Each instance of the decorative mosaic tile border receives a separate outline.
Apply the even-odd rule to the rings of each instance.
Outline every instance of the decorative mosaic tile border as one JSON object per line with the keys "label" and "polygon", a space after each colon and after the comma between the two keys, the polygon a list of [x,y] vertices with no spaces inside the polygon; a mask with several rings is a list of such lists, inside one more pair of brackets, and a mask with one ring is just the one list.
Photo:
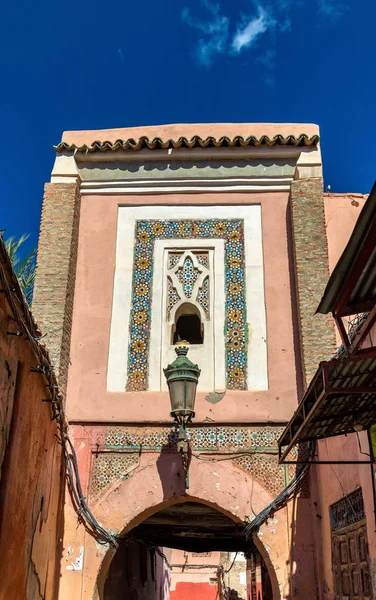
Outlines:
{"label": "decorative mosaic tile border", "polygon": [[247,336],[245,290],[244,229],[243,220],[209,219],[211,220],[179,220],[173,221],[165,220],[136,221],[135,233],[132,296],[132,304],[130,318],[130,342],[129,346],[127,391],[147,391],[148,379],[149,346],[150,338],[152,286],[154,265],[153,260],[154,243],[156,239],[223,239],[225,243],[225,275],[226,309],[225,332],[227,383],[228,389],[246,390],[247,377]]}
{"label": "decorative mosaic tile border", "polygon": [[[117,481],[126,481],[129,477],[131,471],[139,464],[139,453],[103,452],[105,453],[99,453],[94,456],[90,482],[90,495],[95,496],[99,494],[108,486]],[[246,472],[252,474],[255,478],[272,496],[276,496],[282,491],[286,484],[286,471],[284,466],[278,465],[277,455],[266,455],[263,453],[256,453],[249,456],[243,456],[232,459],[232,463]]]}
{"label": "decorative mosaic tile border", "polygon": [[245,471],[252,474],[255,478],[271,495],[275,497],[283,490],[287,483],[286,478],[286,469],[284,465],[279,465],[277,456],[273,455],[269,456],[264,454],[254,454],[251,456],[242,456],[238,458],[234,458],[232,462],[240,468]]}
{"label": "decorative mosaic tile border", "polygon": [[[214,427],[190,427],[188,430],[193,450],[204,450],[233,451],[234,449],[255,451],[271,449],[275,451],[277,447],[277,442],[282,433],[284,428],[279,426],[264,426],[248,428],[240,427],[218,426]],[[158,451],[176,448],[178,433],[176,429],[164,427],[160,428],[109,426],[104,437],[98,438],[97,442],[108,450],[123,449],[146,449]]]}
{"label": "decorative mosaic tile border", "polygon": [[[231,457],[231,462],[239,468],[250,474],[273,496],[277,496],[295,474],[295,465],[278,465],[277,442],[283,430],[281,426],[235,427],[219,426],[215,427],[189,427],[191,443],[194,451],[225,452],[243,451],[250,453]],[[153,450],[157,453],[176,450],[177,432],[175,428],[160,428],[109,426],[104,434],[99,434],[97,439],[98,449],[93,456],[90,486],[90,495],[93,497],[99,494],[108,486],[117,481],[125,481],[139,462],[140,450]],[[309,497],[309,489],[306,485],[300,493],[303,497]]]}
{"label": "decorative mosaic tile border", "polygon": [[116,453],[104,453],[102,454],[97,454],[94,456],[90,482],[90,494],[94,496],[99,493],[109,485],[117,480],[124,481],[128,479],[130,470],[139,463],[139,454],[133,453],[124,454]]}

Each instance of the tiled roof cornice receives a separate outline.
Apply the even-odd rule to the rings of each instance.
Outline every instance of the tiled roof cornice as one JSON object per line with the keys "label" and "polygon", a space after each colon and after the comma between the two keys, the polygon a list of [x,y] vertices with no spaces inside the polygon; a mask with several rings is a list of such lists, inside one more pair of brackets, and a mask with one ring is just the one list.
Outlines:
{"label": "tiled roof cornice", "polygon": [[142,149],[159,150],[187,148],[188,149],[197,147],[202,148],[214,148],[225,147],[230,148],[243,147],[274,146],[278,145],[299,147],[316,145],[319,141],[319,135],[314,135],[310,137],[305,134],[300,134],[297,138],[293,135],[285,136],[279,134],[271,138],[265,135],[258,138],[252,135],[245,138],[239,135],[231,139],[227,136],[223,136],[218,139],[211,136],[204,138],[196,135],[188,139],[185,137],[180,137],[176,140],[170,139],[166,140],[156,137],[150,140],[147,136],[141,136],[137,141],[133,138],[125,140],[118,139],[114,142],[106,141],[95,141],[89,146],[85,145],[79,146],[62,142],[54,147],[57,153],[72,152],[76,151],[82,153],[105,152],[122,150],[125,151],[138,151]]}

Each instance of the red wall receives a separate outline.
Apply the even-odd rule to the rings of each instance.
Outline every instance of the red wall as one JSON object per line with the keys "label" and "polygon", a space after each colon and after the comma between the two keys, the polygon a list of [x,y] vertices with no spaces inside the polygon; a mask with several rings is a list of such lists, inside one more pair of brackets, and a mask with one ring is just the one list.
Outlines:
{"label": "red wall", "polygon": [[218,590],[216,585],[212,585],[208,583],[202,582],[198,583],[186,582],[178,582],[175,590],[171,590],[170,595],[170,600],[214,600],[218,599]]}
{"label": "red wall", "polygon": [[[8,335],[19,330],[4,294],[0,294],[0,535],[0,600],[34,600],[41,598],[48,600],[56,600],[60,566],[60,556],[62,484],[63,480],[61,449],[56,437],[56,422],[51,420],[50,404],[42,401],[50,396],[44,377],[30,371],[39,362],[24,336]],[[0,250],[0,269],[4,269],[12,287],[11,278]]]}

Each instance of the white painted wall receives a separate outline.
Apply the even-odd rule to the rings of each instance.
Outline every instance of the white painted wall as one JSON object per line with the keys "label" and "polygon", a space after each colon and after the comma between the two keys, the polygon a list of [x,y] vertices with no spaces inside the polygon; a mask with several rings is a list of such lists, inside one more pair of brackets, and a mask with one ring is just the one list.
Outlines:
{"label": "white painted wall", "polygon": [[[237,206],[224,205],[216,207],[205,206],[119,206],[116,248],[116,261],[107,378],[107,390],[121,392],[125,390],[127,374],[129,320],[131,305],[134,240],[135,224],[136,220],[164,219],[168,220],[185,219],[244,219],[247,319],[250,332],[248,350],[248,376],[247,387],[251,390],[264,390],[268,388],[267,371],[267,347],[262,242],[261,205]],[[220,241],[223,249],[223,240],[207,240],[209,246],[215,249],[214,258],[215,297],[213,334],[214,338],[214,388],[224,389],[225,374],[223,324],[224,291],[222,300],[220,289],[224,290],[224,259],[220,255],[224,256],[224,249],[220,250]],[[149,366],[149,389],[160,390],[162,385],[162,368],[165,357],[162,353],[163,340],[161,320],[160,316],[163,290],[156,279],[153,283],[152,320],[150,345],[153,350]],[[188,240],[156,240],[154,250],[154,261],[157,253],[163,252],[169,243],[176,248],[179,242],[186,246]],[[205,239],[189,240],[189,247],[203,247]],[[199,390],[207,391],[204,386],[208,385],[203,378],[199,384]]]}

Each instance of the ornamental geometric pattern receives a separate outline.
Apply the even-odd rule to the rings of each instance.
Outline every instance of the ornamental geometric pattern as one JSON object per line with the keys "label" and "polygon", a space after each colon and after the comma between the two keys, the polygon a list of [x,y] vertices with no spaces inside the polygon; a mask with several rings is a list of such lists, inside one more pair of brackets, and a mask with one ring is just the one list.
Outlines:
{"label": "ornamental geometric pattern", "polygon": [[286,487],[285,475],[286,471],[284,465],[279,465],[277,456],[273,455],[258,454],[254,454],[250,456],[243,456],[238,458],[234,458],[232,462],[242,469],[252,474],[274,498],[276,496]]}
{"label": "ornamental geometric pattern", "polygon": [[167,279],[167,320],[169,320],[171,310],[176,303],[180,300],[180,297],[177,291],[173,286],[173,285],[171,280],[169,276]]}
{"label": "ornamental geometric pattern", "polygon": [[179,281],[182,285],[185,296],[189,299],[192,295],[194,285],[198,278],[200,273],[199,273],[198,269],[194,267],[192,259],[188,255],[184,262],[183,267],[178,269],[176,273],[177,277]]}
{"label": "ornamental geometric pattern", "polygon": [[210,303],[209,292],[209,277],[206,277],[203,282],[202,286],[199,290],[197,296],[197,302],[201,305],[205,312],[207,319],[209,316],[209,307]]}
{"label": "ornamental geometric pattern", "polygon": [[[295,473],[289,473],[287,466],[278,464],[277,449],[277,442],[283,431],[283,427],[275,426],[240,427],[212,426],[210,427],[189,427],[188,431],[192,448],[195,452],[209,453],[219,452],[223,455],[227,453],[232,463],[253,476],[272,496],[277,496]],[[90,494],[96,495],[113,482],[127,479],[134,467],[138,465],[140,453],[145,450],[154,452],[159,455],[161,451],[177,452],[178,432],[175,427],[142,427],[108,426],[105,432],[98,433],[98,438],[92,442],[98,447],[91,477]]]}
{"label": "ornamental geometric pattern", "polygon": [[194,252],[195,255],[199,264],[200,264],[206,268],[209,269],[209,257],[208,252]]}
{"label": "ornamental geometric pattern", "polygon": [[225,291],[226,295],[225,308],[226,317],[225,326],[226,376],[228,389],[246,390],[247,376],[247,356],[246,351],[247,339],[244,262],[244,239],[243,220],[210,219],[206,220],[186,220],[166,221],[162,220],[136,221],[135,236],[131,311],[130,316],[130,339],[128,357],[128,370],[127,391],[138,391],[147,390],[148,380],[149,346],[150,339],[154,244],[156,239],[223,239],[225,248]]}
{"label": "ornamental geometric pattern", "polygon": [[330,507],[331,525],[332,531],[337,531],[359,522],[365,519],[364,503],[363,502],[362,489],[358,487],[358,489],[344,497]]}
{"label": "ornamental geometric pattern", "polygon": [[[257,451],[272,450],[276,451],[277,442],[283,431],[283,427],[277,426],[241,427],[215,426],[217,427],[188,427],[188,433],[193,450],[204,450],[230,452],[235,449]],[[175,427],[140,427],[108,426],[104,437],[101,433],[96,442],[107,450],[124,449],[133,450],[145,449],[158,451],[169,448],[176,449],[178,433]]]}
{"label": "ornamental geometric pattern", "polygon": [[169,252],[168,257],[168,268],[169,270],[173,268],[179,261],[182,255],[182,253],[173,252]]}
{"label": "ornamental geometric pattern", "polygon": [[139,455],[135,453],[119,454],[121,453],[106,453],[95,455],[93,468],[91,473],[90,490],[90,495],[96,495],[108,485],[117,480],[123,481],[127,479],[130,470],[139,463]]}

